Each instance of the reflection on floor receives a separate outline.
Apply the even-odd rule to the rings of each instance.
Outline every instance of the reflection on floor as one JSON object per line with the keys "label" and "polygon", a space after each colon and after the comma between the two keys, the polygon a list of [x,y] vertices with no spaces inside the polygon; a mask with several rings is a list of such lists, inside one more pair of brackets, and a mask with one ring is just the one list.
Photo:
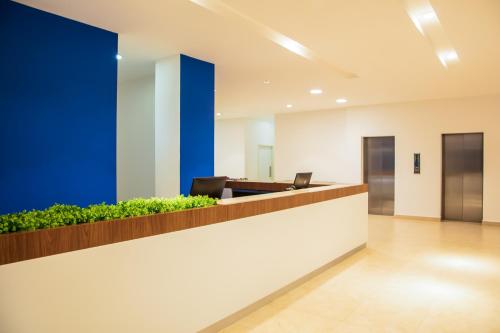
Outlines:
{"label": "reflection on floor", "polygon": [[426,332],[465,332],[469,333],[500,332],[500,227],[469,223],[416,221],[385,217],[371,216],[369,222],[369,240],[367,248],[232,325],[221,332],[288,332]]}

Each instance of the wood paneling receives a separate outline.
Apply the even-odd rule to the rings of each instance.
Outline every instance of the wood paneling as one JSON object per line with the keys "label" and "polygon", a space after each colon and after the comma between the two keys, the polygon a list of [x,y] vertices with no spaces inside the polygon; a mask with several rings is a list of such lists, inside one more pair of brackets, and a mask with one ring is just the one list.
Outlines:
{"label": "wood paneling", "polygon": [[296,193],[287,196],[203,208],[117,220],[99,222],[49,229],[0,235],[0,265],[94,247],[187,229],[253,216],[334,199],[357,194],[367,192],[367,185],[356,185],[343,188],[321,190],[316,192]]}

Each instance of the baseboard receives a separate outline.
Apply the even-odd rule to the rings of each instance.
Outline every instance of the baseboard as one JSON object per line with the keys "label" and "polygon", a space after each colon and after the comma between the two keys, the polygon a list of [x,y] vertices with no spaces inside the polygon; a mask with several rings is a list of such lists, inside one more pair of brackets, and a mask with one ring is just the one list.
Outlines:
{"label": "baseboard", "polygon": [[484,221],[482,223],[483,225],[492,226],[500,226],[500,222]]}
{"label": "baseboard", "polygon": [[220,320],[206,328],[199,331],[199,333],[207,333],[218,332],[267,304],[316,276],[320,274],[359,251],[366,248],[366,242],[350,251],[317,269],[294,281],[287,285],[240,310]]}
{"label": "baseboard", "polygon": [[394,217],[396,218],[414,220],[427,221],[440,222],[441,220],[441,218],[435,217],[427,217],[419,216],[401,215],[395,215]]}
{"label": "baseboard", "polygon": [[[442,218],[430,217],[412,216],[408,215],[394,215],[394,218],[404,219],[413,220],[427,221],[440,222],[449,222],[441,219]],[[500,226],[500,222],[484,221],[482,223],[483,225],[494,226]],[[464,223],[476,223],[477,225],[477,222],[463,222]],[[461,222],[463,221],[452,221],[455,222]]]}

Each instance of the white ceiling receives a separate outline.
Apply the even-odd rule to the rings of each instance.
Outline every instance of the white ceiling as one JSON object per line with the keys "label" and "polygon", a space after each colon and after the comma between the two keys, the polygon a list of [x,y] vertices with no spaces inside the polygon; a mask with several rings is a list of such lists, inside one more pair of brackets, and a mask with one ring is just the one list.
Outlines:
{"label": "white ceiling", "polygon": [[[181,53],[212,62],[216,65],[216,110],[226,117],[248,116],[339,107],[334,101],[341,96],[349,99],[347,106],[494,94],[500,93],[500,0],[430,0],[442,28],[461,60],[445,69],[436,56],[434,48],[426,37],[419,33],[406,12],[404,0],[224,0],[224,5],[237,15],[221,15],[187,0],[70,0],[24,0],[19,2],[83,22],[119,33],[119,51],[123,58],[120,63],[120,80],[130,80],[154,72],[154,61],[174,54]],[[249,21],[281,33],[301,43],[321,59],[310,60],[297,55],[271,41]],[[321,87],[325,94],[318,96],[309,95],[309,88]],[[339,74],[336,68],[357,74],[357,78],[347,78]],[[285,106],[289,103],[295,106],[289,110]],[[264,84],[264,80],[270,80],[271,84]]]}

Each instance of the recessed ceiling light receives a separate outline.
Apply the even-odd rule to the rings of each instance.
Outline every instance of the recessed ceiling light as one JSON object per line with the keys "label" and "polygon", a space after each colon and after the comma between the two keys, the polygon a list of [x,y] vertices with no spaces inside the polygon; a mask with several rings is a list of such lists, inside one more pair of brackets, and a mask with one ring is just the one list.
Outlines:
{"label": "recessed ceiling light", "polygon": [[323,93],[322,89],[316,88],[310,90],[310,94],[317,95],[319,95]]}
{"label": "recessed ceiling light", "polygon": [[222,116],[222,113],[218,113],[220,112],[216,113],[217,116]]}
{"label": "recessed ceiling light", "polygon": [[117,60],[121,60],[122,58],[123,57],[119,54],[117,54],[116,57]]}
{"label": "recessed ceiling light", "polygon": [[336,98],[336,103],[338,104],[342,104],[347,103],[347,99],[343,98],[338,98],[337,100]]}
{"label": "recessed ceiling light", "polygon": [[286,108],[291,108],[294,106],[292,104],[288,104],[287,103]]}
{"label": "recessed ceiling light", "polygon": [[269,80],[264,80],[263,83],[267,85],[271,83],[271,81]]}

